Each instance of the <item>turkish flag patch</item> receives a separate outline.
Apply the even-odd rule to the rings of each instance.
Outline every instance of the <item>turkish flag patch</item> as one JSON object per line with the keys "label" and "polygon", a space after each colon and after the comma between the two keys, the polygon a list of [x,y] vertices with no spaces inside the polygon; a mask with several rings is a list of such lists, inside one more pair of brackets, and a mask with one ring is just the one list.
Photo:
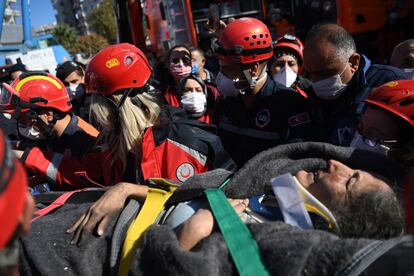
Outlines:
{"label": "turkish flag patch", "polygon": [[309,115],[306,113],[302,113],[298,114],[289,118],[288,121],[288,122],[291,127],[295,127],[302,124],[309,123],[310,121]]}

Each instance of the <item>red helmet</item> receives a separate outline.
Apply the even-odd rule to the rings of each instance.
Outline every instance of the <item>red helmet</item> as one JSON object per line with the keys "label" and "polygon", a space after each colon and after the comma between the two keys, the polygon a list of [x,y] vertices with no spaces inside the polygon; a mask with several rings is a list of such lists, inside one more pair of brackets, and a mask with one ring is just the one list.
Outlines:
{"label": "red helmet", "polygon": [[245,17],[238,19],[228,24],[227,26],[220,35],[218,39],[212,41],[212,50],[219,55],[219,59],[232,63],[238,63],[243,64],[270,59],[273,56],[272,41],[271,35],[266,25],[258,19]]}
{"label": "red helmet", "polygon": [[302,72],[304,65],[303,49],[304,49],[303,43],[295,36],[293,35],[286,34],[286,35],[279,37],[274,43],[274,53],[276,57],[278,51],[279,52],[284,49],[292,50],[297,58],[298,58],[299,66],[299,70],[298,75]]}
{"label": "red helmet", "polygon": [[27,112],[33,107],[40,107],[51,108],[63,112],[67,112],[71,110],[72,106],[68,93],[63,83],[53,75],[41,72],[31,72],[23,74],[13,82],[11,86],[4,83],[2,84],[3,88],[1,94],[1,100],[0,105],[2,108],[3,112],[11,114],[15,111],[16,107],[20,106],[20,112]]}
{"label": "red helmet", "polygon": [[133,88],[140,88],[147,84],[152,72],[151,66],[143,52],[135,46],[127,43],[120,44],[109,46],[96,54],[92,59],[86,69],[85,78],[87,93],[97,93],[105,95],[111,94],[122,89]]}
{"label": "red helmet", "polygon": [[365,101],[367,103],[384,109],[399,117],[407,122],[414,127],[414,80],[399,80],[390,82],[389,82],[373,90],[369,96]]}
{"label": "red helmet", "polygon": [[27,193],[27,178],[26,173],[19,161],[15,159],[12,152],[9,148],[6,140],[2,132],[0,130],[0,208],[0,219],[1,223],[0,232],[0,250],[2,250],[12,238],[15,232],[26,203]]}

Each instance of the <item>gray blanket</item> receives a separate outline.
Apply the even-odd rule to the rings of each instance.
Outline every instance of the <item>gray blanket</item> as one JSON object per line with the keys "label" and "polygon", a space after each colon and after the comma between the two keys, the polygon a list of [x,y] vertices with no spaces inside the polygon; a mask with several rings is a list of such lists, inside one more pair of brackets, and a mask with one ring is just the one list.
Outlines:
{"label": "gray blanket", "polygon": [[[78,247],[69,244],[72,237],[64,232],[88,207],[90,203],[83,204],[68,204],[54,213],[34,222],[29,233],[22,241],[21,246],[23,251],[21,271],[22,275],[109,275],[109,256],[112,230],[117,220],[114,220],[107,233],[101,238],[93,236],[84,244]],[[280,222],[248,225],[259,246],[264,264],[272,275],[332,275],[342,267],[353,254],[370,242],[366,239],[341,239],[330,233],[315,230],[305,231],[292,227]],[[399,184],[404,173],[401,168],[384,157],[372,153],[356,151],[325,144],[313,143],[300,143],[278,147],[259,154],[245,165],[240,171],[235,174],[231,182],[224,190],[228,197],[241,198],[262,194],[270,189],[270,178],[288,172],[294,173],[301,169],[322,169],[327,167],[327,160],[336,159],[350,166],[377,172],[389,178],[394,184]],[[136,275],[148,274],[155,275],[232,275],[236,272],[223,239],[217,231],[199,244],[190,253],[180,249],[175,233],[165,225],[154,225],[146,232],[133,264],[131,274]],[[175,196],[176,200],[185,199],[198,193],[207,187],[216,187],[232,173],[222,170],[215,170],[192,178],[178,189]]]}

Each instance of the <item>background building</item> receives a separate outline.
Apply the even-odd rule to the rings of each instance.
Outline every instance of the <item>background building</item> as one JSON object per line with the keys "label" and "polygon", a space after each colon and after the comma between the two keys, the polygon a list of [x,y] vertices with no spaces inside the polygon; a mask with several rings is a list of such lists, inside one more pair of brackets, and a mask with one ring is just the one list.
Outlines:
{"label": "background building", "polygon": [[57,24],[65,24],[73,27],[78,30],[79,34],[84,35],[89,34],[94,31],[89,23],[89,18],[93,9],[99,6],[99,4],[104,0],[52,0],[52,3],[57,13],[56,17],[57,21]]}
{"label": "background building", "polygon": [[21,13],[19,9],[13,8],[16,4],[17,0],[7,0],[6,3],[4,15],[3,20],[3,29],[0,40],[0,44],[5,44],[14,43],[23,40],[23,31],[20,24],[19,19]]}

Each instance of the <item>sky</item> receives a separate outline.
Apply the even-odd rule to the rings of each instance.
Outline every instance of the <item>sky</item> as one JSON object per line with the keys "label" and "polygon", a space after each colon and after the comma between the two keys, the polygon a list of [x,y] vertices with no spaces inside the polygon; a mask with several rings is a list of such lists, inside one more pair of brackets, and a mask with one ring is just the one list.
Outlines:
{"label": "sky", "polygon": [[[31,23],[33,29],[34,28],[35,29],[41,26],[46,24],[50,24],[56,21],[55,15],[56,13],[51,3],[51,0],[30,0]],[[20,1],[22,0],[18,0],[16,4],[14,6],[15,9],[21,10],[21,6]]]}

